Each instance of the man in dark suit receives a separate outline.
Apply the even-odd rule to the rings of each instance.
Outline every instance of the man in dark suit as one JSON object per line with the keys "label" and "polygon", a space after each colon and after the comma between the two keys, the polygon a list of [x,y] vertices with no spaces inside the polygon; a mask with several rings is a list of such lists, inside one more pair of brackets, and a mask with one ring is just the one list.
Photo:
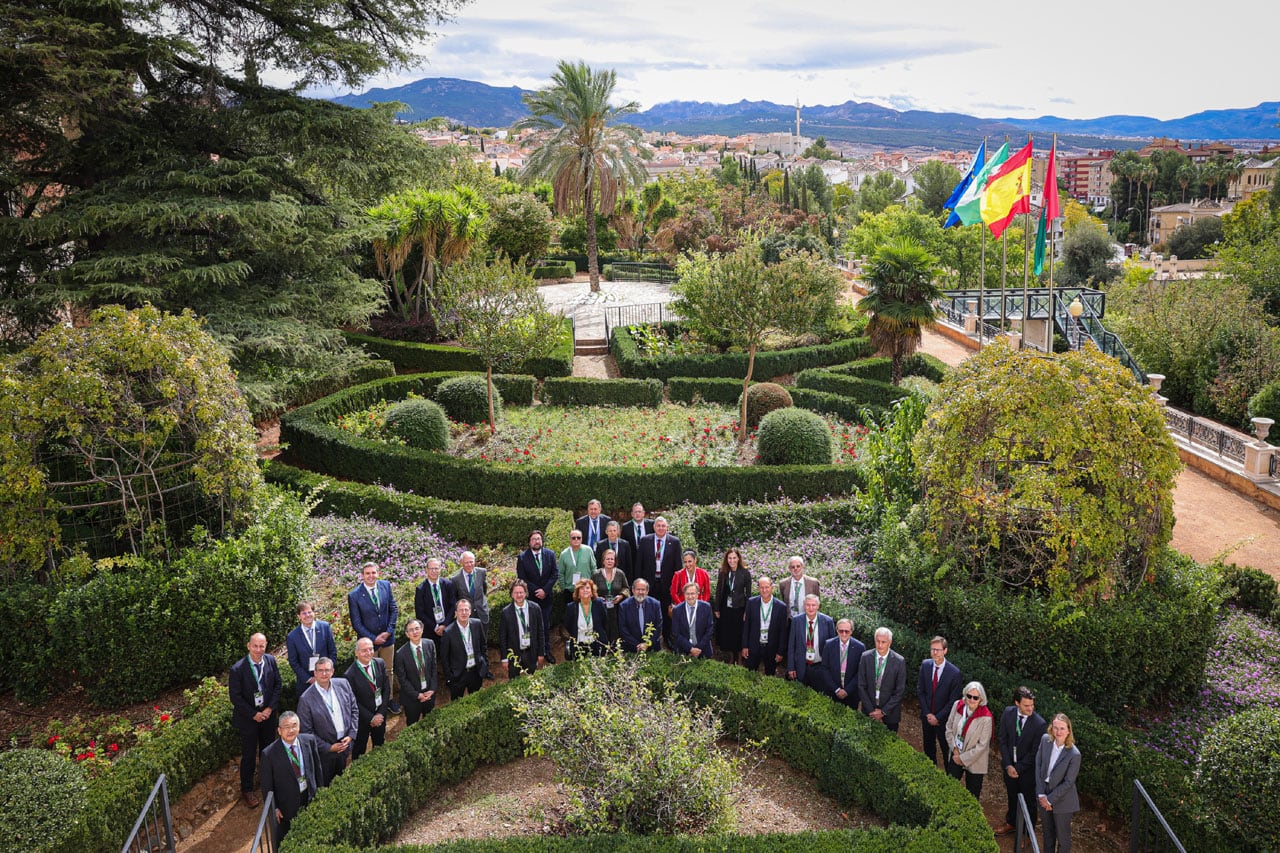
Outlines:
{"label": "man in dark suit", "polygon": [[356,699],[359,713],[358,725],[353,754],[353,760],[364,754],[371,738],[375,748],[384,744],[390,692],[390,682],[385,664],[375,655],[372,641],[362,636],[356,643],[356,660],[345,673]]}
{"label": "man in dark suit", "polygon": [[874,719],[883,722],[890,731],[898,732],[901,714],[901,705],[905,690],[905,662],[901,655],[891,650],[892,632],[887,627],[878,627],[874,636],[875,648],[865,651],[860,661],[858,686],[860,702],[863,712]]}
{"label": "man in dark suit", "polygon": [[697,657],[712,659],[713,614],[709,603],[699,599],[700,589],[697,583],[687,583],[684,588],[684,603],[673,606],[671,633],[674,649],[677,653]]}
{"label": "man in dark suit", "polygon": [[622,648],[627,652],[652,652],[661,650],[660,638],[662,634],[663,615],[660,603],[648,595],[649,585],[642,577],[632,583],[632,595],[624,600],[619,606],[619,629]]}
{"label": "man in dark suit", "polygon": [[918,676],[917,689],[922,727],[922,736],[925,754],[936,765],[939,744],[944,768],[952,746],[946,742],[946,725],[949,714],[959,700],[963,686],[962,676],[958,668],[946,659],[948,647],[947,641],[942,636],[934,636],[930,643],[930,658],[922,661]]}
{"label": "man in dark suit", "polygon": [[641,538],[654,532],[654,526],[653,522],[645,518],[645,507],[637,501],[631,509],[631,519],[622,524],[621,537],[631,545],[634,553],[638,554]]}
{"label": "man in dark suit", "polygon": [[451,621],[455,602],[455,597],[452,582],[441,577],[442,564],[439,558],[432,557],[427,560],[427,577],[415,588],[415,616],[423,625],[423,636],[431,640],[439,659],[439,645],[445,629]]}
{"label": "man in dark suit", "polygon": [[742,665],[755,672],[763,664],[765,675],[775,675],[779,664],[784,662],[789,636],[790,621],[785,604],[773,595],[773,584],[769,577],[761,577],[758,582],[759,594],[749,599],[746,606],[742,644],[743,650]]}
{"label": "man in dark suit", "polygon": [[406,626],[407,641],[396,653],[394,663],[395,674],[401,686],[401,699],[404,707],[407,726],[419,721],[420,717],[434,708],[434,699],[438,684],[436,645],[424,639],[423,624],[414,618]]}
{"label": "man in dark suit", "polygon": [[1015,691],[1012,705],[1005,708],[1000,723],[998,734],[1004,780],[1007,797],[1007,810],[1004,824],[994,831],[997,836],[1014,834],[1016,823],[1017,797],[1020,792],[1027,803],[1030,820],[1029,831],[1034,827],[1037,814],[1035,767],[1037,754],[1048,724],[1035,710],[1035,695],[1027,686],[1019,686]]}
{"label": "man in dark suit", "polygon": [[441,644],[442,662],[452,701],[459,699],[468,693],[476,692],[481,688],[482,679],[491,677],[488,666],[485,630],[479,621],[471,618],[471,605],[468,599],[462,598],[455,604],[455,620],[446,631]]}
{"label": "man in dark suit", "polygon": [[820,585],[818,580],[805,575],[805,564],[803,558],[797,554],[788,559],[788,576],[781,581],[778,586],[778,594],[788,608],[789,615],[793,618],[804,611],[804,597],[808,595],[820,595]]}
{"label": "man in dark suit", "polygon": [[517,557],[517,576],[527,584],[529,600],[538,606],[541,612],[543,629],[543,647],[540,652],[548,663],[555,663],[550,646],[551,622],[553,605],[556,601],[555,586],[558,579],[557,554],[544,546],[544,538],[541,531],[535,530],[530,533],[527,549]]}
{"label": "man in dark suit", "polygon": [[334,676],[335,662],[327,657],[322,657],[316,663],[314,683],[298,697],[298,713],[302,731],[316,738],[326,781],[331,781],[343,772],[347,766],[359,724],[359,708],[350,684],[345,678]]}
{"label": "man in dark suit", "polygon": [[621,528],[617,521],[609,520],[605,530],[605,538],[595,546],[595,557],[597,566],[603,566],[603,555],[606,550],[612,550],[615,554],[615,567],[623,572],[629,582],[635,579],[633,572],[634,558],[634,550],[630,544],[620,536]]}
{"label": "man in dark suit", "polygon": [[295,675],[299,695],[313,682],[315,662],[321,657],[337,658],[336,646],[330,624],[323,620],[316,619],[313,606],[310,602],[305,601],[298,604],[297,613],[300,624],[288,633],[286,642],[288,662]]}
{"label": "man in dark suit", "polygon": [[671,636],[670,632],[671,614],[670,585],[675,574],[682,567],[682,549],[679,539],[668,534],[668,524],[665,518],[659,516],[654,522],[654,532],[643,538],[636,554],[637,575],[649,583],[651,593],[661,604],[664,616],[664,636],[670,648]]}
{"label": "man in dark suit", "polygon": [[789,631],[787,662],[788,677],[804,684],[821,693],[829,694],[831,690],[822,661],[822,649],[827,641],[836,637],[835,625],[831,617],[819,612],[820,600],[817,595],[808,595],[804,601],[804,612],[792,618]]}
{"label": "man in dark suit", "polygon": [[281,683],[277,663],[273,656],[266,653],[267,641],[263,634],[255,633],[249,639],[247,645],[248,654],[231,666],[228,683],[228,690],[233,709],[233,723],[241,734],[242,750],[240,765],[240,779],[242,795],[249,808],[256,808],[262,803],[253,783],[258,753],[275,738],[277,728],[275,716],[280,701]]}
{"label": "man in dark suit", "polygon": [[460,558],[460,570],[452,579],[456,601],[467,599],[471,605],[471,618],[478,622],[487,630],[489,619],[489,610],[487,598],[487,586],[486,569],[476,567],[476,556],[471,551],[464,551]]}
{"label": "man in dark suit", "polygon": [[836,637],[826,641],[822,650],[822,666],[825,670],[831,697],[836,701],[856,711],[858,702],[857,695],[857,671],[861,656],[865,649],[864,644],[852,637],[852,622],[848,619],[840,619],[836,624]]}
{"label": "man in dark suit", "polygon": [[[385,671],[391,670],[398,619],[398,609],[390,583],[378,578],[379,569],[377,563],[367,562],[361,568],[362,582],[349,593],[348,600],[351,623],[358,638],[367,638],[371,640],[375,653],[383,662]],[[393,714],[401,713],[389,692],[386,698],[388,711]]]}
{"label": "man in dark suit", "polygon": [[597,544],[605,539],[606,533],[606,526],[609,520],[602,512],[602,506],[599,500],[591,499],[587,507],[587,514],[577,519],[575,523],[576,528],[583,534],[583,544],[594,551]]}
{"label": "man in dark suit", "polygon": [[545,644],[545,631],[542,620],[542,610],[528,601],[528,587],[525,581],[517,579],[510,588],[511,601],[500,614],[500,648],[502,656],[502,665],[510,678],[518,677],[522,672],[535,672],[538,666],[546,663],[545,655],[541,654]]}
{"label": "man in dark suit", "polygon": [[279,739],[270,744],[262,753],[261,784],[264,799],[269,794],[273,794],[278,828],[274,840],[277,847],[289,830],[293,818],[314,799],[319,788],[327,785],[328,780],[324,773],[316,740],[312,735],[301,733],[298,715],[293,712],[287,711],[280,715],[278,726]]}

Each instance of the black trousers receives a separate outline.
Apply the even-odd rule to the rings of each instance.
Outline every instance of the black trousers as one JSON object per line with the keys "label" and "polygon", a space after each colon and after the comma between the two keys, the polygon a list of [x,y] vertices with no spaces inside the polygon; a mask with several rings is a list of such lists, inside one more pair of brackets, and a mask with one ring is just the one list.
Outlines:
{"label": "black trousers", "polygon": [[[286,817],[279,820],[277,824],[277,831],[275,835],[275,844],[277,848],[288,832],[291,826],[291,822],[292,818]],[[308,805],[311,799],[309,792],[302,793],[302,800],[299,810],[300,811]]]}
{"label": "black trousers", "polygon": [[402,689],[400,699],[406,718],[406,725],[411,725],[418,721],[423,715],[433,710],[435,703],[435,696],[425,702],[419,702],[417,698],[418,694],[410,689]]}
{"label": "black trousers", "polygon": [[921,720],[922,732],[923,750],[925,754],[936,767],[939,750],[943,758],[944,768],[948,760],[949,750],[946,740],[945,724],[935,725],[928,723],[926,718]]}
{"label": "black trousers", "polygon": [[757,658],[750,657],[744,648],[741,660],[741,665],[752,671],[758,671],[763,664],[763,670],[766,675],[775,676],[779,665],[774,656],[762,649]]}
{"label": "black trousers", "polygon": [[374,747],[383,746],[386,732],[386,720],[385,715],[382,725],[375,727],[363,722],[359,724],[353,748],[353,760],[360,757],[366,752],[371,738]]}
{"label": "black trousers", "polygon": [[966,787],[975,798],[979,798],[983,784],[985,774],[979,774],[966,771],[964,767],[954,762],[948,757],[946,763],[946,771],[949,775],[958,780],[963,778]]}
{"label": "black trousers", "polygon": [[331,782],[346,769],[352,753],[352,748],[350,744],[344,752],[333,753],[325,749],[320,752],[321,763],[325,773],[326,784]]}
{"label": "black trousers", "polygon": [[1030,771],[1016,778],[1009,778],[1002,765],[1001,770],[1007,796],[1007,807],[1006,822],[1011,825],[1016,826],[1017,804],[1017,797],[1020,792],[1026,801],[1031,826],[1035,825],[1037,814],[1040,811],[1035,793],[1034,772]]}
{"label": "black trousers", "polygon": [[460,699],[468,693],[474,693],[480,691],[482,681],[478,667],[470,667],[459,678],[449,679],[448,683],[452,700]]}
{"label": "black trousers", "polygon": [[256,764],[259,752],[276,739],[277,719],[274,714],[269,719],[261,723],[251,723],[250,728],[240,729],[242,748],[240,767],[241,792],[253,791]]}

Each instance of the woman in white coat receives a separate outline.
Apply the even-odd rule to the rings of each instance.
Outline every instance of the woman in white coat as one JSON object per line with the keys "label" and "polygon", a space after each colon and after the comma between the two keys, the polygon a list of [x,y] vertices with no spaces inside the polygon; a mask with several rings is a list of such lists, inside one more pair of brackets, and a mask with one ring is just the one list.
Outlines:
{"label": "woman in white coat", "polygon": [[980,794],[989,763],[993,726],[993,716],[989,708],[985,691],[980,682],[972,681],[962,690],[962,697],[949,714],[946,727],[947,742],[951,749],[946,762],[946,771],[957,780],[963,778],[967,789],[977,798]]}

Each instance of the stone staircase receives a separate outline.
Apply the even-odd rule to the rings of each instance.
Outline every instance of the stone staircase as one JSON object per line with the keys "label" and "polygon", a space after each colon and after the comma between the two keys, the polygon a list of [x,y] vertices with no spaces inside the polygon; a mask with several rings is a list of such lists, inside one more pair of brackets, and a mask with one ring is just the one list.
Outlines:
{"label": "stone staircase", "polygon": [[609,351],[608,341],[603,338],[583,338],[581,339],[576,339],[574,352],[575,356],[596,355],[607,355]]}

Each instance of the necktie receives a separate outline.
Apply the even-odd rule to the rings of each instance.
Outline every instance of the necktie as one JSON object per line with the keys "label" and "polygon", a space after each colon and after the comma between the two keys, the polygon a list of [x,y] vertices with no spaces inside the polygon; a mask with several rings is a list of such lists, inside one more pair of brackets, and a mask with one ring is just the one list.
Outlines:
{"label": "necktie", "polygon": [[302,771],[301,760],[295,743],[289,745],[289,749],[292,768],[296,778],[301,779],[303,774]]}
{"label": "necktie", "polygon": [[636,603],[639,616],[640,633],[641,641],[643,641],[645,629],[645,610],[643,601],[641,601]]}
{"label": "necktie", "polygon": [[314,652],[316,647],[315,644],[314,627],[307,629],[306,633],[309,645],[312,651]]}
{"label": "necktie", "polygon": [[467,576],[469,596],[474,597],[474,573],[468,573]]}
{"label": "necktie", "polygon": [[657,539],[656,557],[656,561],[658,565],[658,569],[660,573],[660,570],[662,557],[663,543],[663,539]]}
{"label": "necktie", "polygon": [[801,583],[793,579],[792,581],[793,595],[793,610],[798,613],[801,608]]}
{"label": "necktie", "polygon": [[541,550],[535,552],[534,558],[536,567],[539,573],[541,572],[541,568],[542,564],[541,559]]}
{"label": "necktie", "polygon": [[528,631],[524,608],[522,607],[517,610],[522,634],[523,633],[527,633]]}
{"label": "necktie", "polygon": [[936,692],[939,676],[939,668],[935,665],[932,682],[931,703],[931,707],[933,707],[933,698]]}
{"label": "necktie", "polygon": [[1016,735],[1020,738],[1022,731],[1025,718],[1021,713],[1018,717],[1016,727]]}
{"label": "necktie", "polygon": [[806,646],[811,649],[814,647],[814,622],[810,621],[808,624]]}
{"label": "necktie", "polygon": [[376,608],[380,607],[377,593],[376,584],[375,587],[370,590],[370,596],[375,607]]}
{"label": "necktie", "polygon": [[688,615],[690,630],[690,640],[692,644],[696,644],[697,640],[696,615],[696,609],[692,606],[687,606]]}
{"label": "necktie", "polygon": [[436,605],[442,608],[443,607],[443,603],[438,583],[432,583],[432,591],[434,599]]}
{"label": "necktie", "polygon": [[847,642],[841,644],[840,657],[840,669],[842,680],[846,670],[848,646]]}
{"label": "necktie", "polygon": [[262,665],[259,661],[258,663],[252,663],[254,670],[255,680],[260,687],[262,675]]}
{"label": "necktie", "polygon": [[875,671],[876,686],[878,691],[882,678],[885,659],[884,657],[878,657],[877,660]]}
{"label": "necktie", "polygon": [[414,647],[415,656],[420,674],[424,674],[425,666],[424,660],[420,644]]}

